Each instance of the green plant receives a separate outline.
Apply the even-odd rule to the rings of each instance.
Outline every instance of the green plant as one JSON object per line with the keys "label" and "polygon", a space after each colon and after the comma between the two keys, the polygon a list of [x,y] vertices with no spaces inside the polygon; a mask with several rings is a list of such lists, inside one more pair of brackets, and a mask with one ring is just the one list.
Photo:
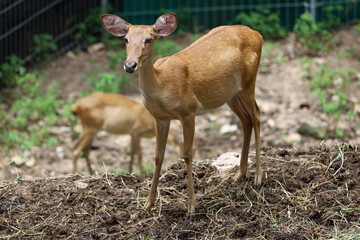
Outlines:
{"label": "green plant", "polygon": [[111,70],[115,70],[117,64],[126,60],[126,51],[123,50],[115,54],[109,56],[108,59],[107,64],[109,69]]}
{"label": "green plant", "polygon": [[[100,17],[103,11],[102,8],[92,8],[94,9],[90,9],[89,13],[83,22],[75,26],[76,31],[75,38],[84,48],[86,48],[101,39],[103,29],[101,24]],[[111,4],[107,4],[105,8],[105,12],[113,12],[113,8]],[[106,43],[109,39],[113,39],[117,37],[108,36],[110,35],[108,34],[107,34],[105,39],[104,40]]]}
{"label": "green plant", "polygon": [[8,172],[11,170],[9,169],[14,169],[17,175],[15,179],[13,180],[15,181],[22,180],[22,178],[18,171],[17,172],[16,166],[16,162],[14,161],[10,161],[8,164],[8,166],[6,172]]}
{"label": "green plant", "polygon": [[357,24],[357,26],[356,24],[354,28],[357,34],[360,35],[360,23]]}
{"label": "green plant", "polygon": [[[177,16],[177,31],[181,33],[188,32],[192,30],[193,29],[189,29],[188,24],[188,22],[192,20],[191,13],[191,11],[189,7],[183,6],[175,12]],[[163,8],[161,8],[160,11],[160,15],[162,15],[171,12],[170,10]],[[193,28],[196,28],[194,25]]]}
{"label": "green plant", "polygon": [[281,48],[281,47],[280,43],[271,41],[265,41],[263,47],[263,49],[260,64],[261,64],[261,68],[266,69],[273,63],[278,64],[285,62],[284,54]]}
{"label": "green plant", "polygon": [[331,34],[328,30],[320,28],[319,25],[314,23],[312,16],[309,12],[304,12],[296,22],[294,26],[294,32],[299,38],[299,42],[303,45],[305,49],[310,49],[316,51],[328,51],[328,47],[322,42],[329,40],[331,36]]}
{"label": "green plant", "polygon": [[53,59],[52,58],[52,54],[50,54],[58,49],[58,46],[54,43],[50,41],[54,38],[51,35],[47,34],[40,34],[38,35],[34,35],[33,39],[34,43],[33,51],[35,52],[36,56],[35,60],[37,61],[35,62],[40,62]]}
{"label": "green plant", "polygon": [[343,11],[343,7],[340,5],[332,5],[322,8],[324,15],[324,20],[316,24],[313,19],[311,14],[307,11],[301,15],[294,26],[294,32],[299,38],[300,43],[305,47],[303,48],[317,51],[329,51],[329,44],[330,40],[335,41],[337,40],[332,38],[331,29],[339,26],[340,22],[340,18],[334,13]]}
{"label": "green plant", "polygon": [[6,121],[0,120],[3,127],[0,132],[0,142],[7,150],[17,145],[20,149],[27,150],[34,146],[39,146],[42,144],[49,146],[53,146],[57,144],[58,140],[50,136],[49,133],[50,128],[55,125],[59,117],[58,111],[61,112],[63,105],[57,83],[53,82],[44,90],[41,88],[45,74],[40,72],[35,71],[17,77],[17,88],[12,92],[12,96],[15,100],[10,108],[8,112],[4,112],[4,119],[11,119],[11,121]]}
{"label": "green plant", "polygon": [[349,109],[350,103],[346,92],[346,88],[352,84],[350,80],[356,77],[357,71],[354,69],[350,68],[342,70],[331,68],[326,64],[321,64],[319,70],[312,78],[310,84],[310,88],[317,97],[322,110],[326,113],[334,115],[335,119],[339,118],[340,114],[344,113],[351,114],[352,109]]}
{"label": "green plant", "polygon": [[337,27],[340,25],[341,21],[340,17],[336,16],[336,13],[341,13],[344,9],[342,5],[330,5],[322,8],[324,9],[322,9],[324,15],[324,19],[323,21],[319,23],[320,28],[329,30]]}
{"label": "green plant", "polygon": [[339,54],[340,58],[345,59],[351,57],[355,55],[357,50],[356,49],[354,46],[350,46],[349,49],[340,51]]}
{"label": "green plant", "polygon": [[181,46],[175,43],[174,41],[166,39],[159,40],[154,42],[153,49],[155,59],[172,55],[180,51],[181,50]]}
{"label": "green plant", "polygon": [[15,86],[18,78],[22,76],[26,73],[26,69],[23,65],[23,60],[18,57],[15,55],[10,55],[12,56],[7,56],[5,61],[4,63],[0,65],[0,77],[1,81],[0,82],[0,88],[11,87]]}
{"label": "green plant", "polygon": [[303,80],[311,80],[312,76],[312,68],[314,61],[312,58],[304,57],[301,62],[301,66],[304,71],[305,71],[305,75],[300,78]]}
{"label": "green plant", "polygon": [[341,129],[336,128],[335,131],[335,136],[338,138],[342,138],[344,135],[344,131]]}
{"label": "green plant", "polygon": [[[101,72],[99,68],[96,73],[93,73],[93,72],[89,70],[87,76],[85,76],[85,80],[87,81],[89,88],[90,92],[101,92],[118,93],[121,87],[122,87],[129,83],[130,81],[126,74],[124,74],[116,75],[115,73]],[[81,95],[84,96],[89,94],[85,92],[84,91]]]}
{"label": "green plant", "polygon": [[285,29],[281,25],[280,20],[277,13],[271,12],[270,9],[261,7],[256,9],[255,11],[251,11],[249,14],[245,13],[241,13],[236,16],[235,22],[248,26],[261,33],[265,39],[277,38],[281,38],[285,36]]}
{"label": "green plant", "polygon": [[203,34],[197,33],[196,33],[192,35],[190,39],[191,43],[195,42],[197,40],[203,36]]}

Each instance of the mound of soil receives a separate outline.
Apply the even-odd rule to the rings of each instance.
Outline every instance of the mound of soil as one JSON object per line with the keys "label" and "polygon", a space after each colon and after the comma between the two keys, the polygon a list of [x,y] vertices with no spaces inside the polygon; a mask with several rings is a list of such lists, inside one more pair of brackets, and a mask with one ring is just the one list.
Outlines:
{"label": "mound of soil", "polygon": [[124,239],[238,239],[242,238],[275,239],[289,239],[360,238],[360,146],[344,144],[332,147],[323,145],[317,148],[304,150],[294,150],[275,148],[262,149],[262,164],[266,172],[261,190],[253,189],[253,165],[249,170],[249,178],[235,184],[232,179],[237,168],[223,175],[203,161],[194,162],[195,191],[197,200],[196,215],[191,223],[187,218],[187,174],[184,164],[176,164],[163,171],[161,175],[157,200],[151,212],[146,212],[142,209],[149,191],[151,175],[142,176],[136,175],[112,175],[108,174],[92,177],[85,177],[78,175],[63,177],[22,180],[0,183],[0,238],[43,239]]}

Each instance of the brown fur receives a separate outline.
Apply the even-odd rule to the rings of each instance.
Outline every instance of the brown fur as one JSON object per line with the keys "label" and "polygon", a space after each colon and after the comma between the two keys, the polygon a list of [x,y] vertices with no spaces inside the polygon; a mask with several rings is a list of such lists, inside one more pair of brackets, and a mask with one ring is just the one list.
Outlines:
{"label": "brown fur", "polygon": [[131,159],[129,167],[129,172],[132,172],[134,156],[136,153],[138,160],[139,167],[143,173],[141,146],[140,145],[140,138],[145,137],[149,138],[155,136],[155,123],[153,118],[144,106],[120,94],[98,93],[94,93],[86,97],[80,99],[75,102],[72,107],[72,113],[80,119],[83,130],[83,134],[75,143],[72,151],[73,155],[73,162],[74,172],[77,172],[77,160],[81,152],[84,151],[84,156],[87,162],[89,173],[93,174],[89,158],[89,153],[92,141],[100,130],[104,130],[110,133],[117,134],[127,134],[131,135]]}

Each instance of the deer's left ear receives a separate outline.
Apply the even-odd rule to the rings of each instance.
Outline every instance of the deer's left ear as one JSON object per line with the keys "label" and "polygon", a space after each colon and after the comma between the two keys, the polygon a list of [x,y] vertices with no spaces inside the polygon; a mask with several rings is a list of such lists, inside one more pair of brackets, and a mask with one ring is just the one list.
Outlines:
{"label": "deer's left ear", "polygon": [[156,32],[159,36],[167,36],[174,32],[177,26],[177,19],[176,15],[172,13],[168,13],[163,15],[158,18],[154,26],[154,28]]}

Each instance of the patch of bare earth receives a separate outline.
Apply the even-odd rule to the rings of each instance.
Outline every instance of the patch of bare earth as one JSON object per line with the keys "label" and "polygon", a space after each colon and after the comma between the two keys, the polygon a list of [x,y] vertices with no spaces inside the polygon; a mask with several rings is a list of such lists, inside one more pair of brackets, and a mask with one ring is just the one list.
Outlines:
{"label": "patch of bare earth", "polygon": [[16,183],[5,182],[0,184],[0,230],[2,238],[41,239],[57,238],[88,239],[147,239],[237,239],[241,238],[274,239],[317,239],[347,237],[352,239],[360,237],[360,158],[359,146],[345,144],[333,147],[323,146],[314,149],[297,151],[277,148],[262,148],[263,167],[266,171],[263,185],[259,191],[253,188],[253,166],[250,166],[250,178],[235,184],[232,179],[237,168],[226,174],[220,174],[208,164],[194,162],[194,172],[197,201],[196,215],[192,223],[186,219],[187,193],[187,173],[183,164],[176,164],[162,172],[157,200],[151,212],[147,213],[143,209],[144,202],[149,191],[151,176],[105,174],[91,177],[74,176],[25,180]]}

